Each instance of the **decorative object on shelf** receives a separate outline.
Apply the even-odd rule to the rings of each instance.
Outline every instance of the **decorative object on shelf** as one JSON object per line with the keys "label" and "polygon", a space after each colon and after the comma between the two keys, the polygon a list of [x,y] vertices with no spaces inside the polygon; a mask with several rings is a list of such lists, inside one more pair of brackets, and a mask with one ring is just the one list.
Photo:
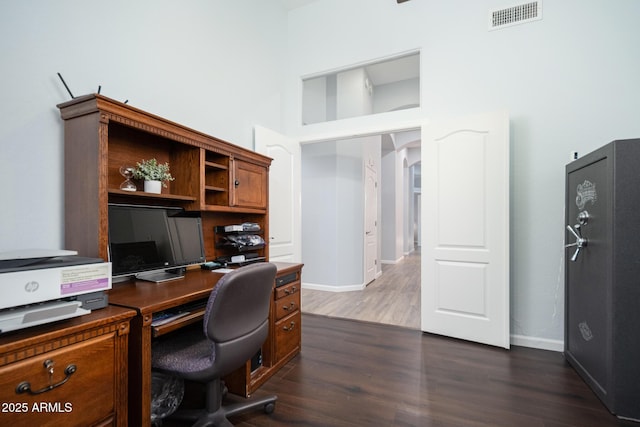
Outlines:
{"label": "decorative object on shelf", "polygon": [[163,184],[161,181],[157,180],[145,180],[144,183],[144,191],[148,193],[152,193],[159,194],[161,193],[162,186]]}
{"label": "decorative object on shelf", "polygon": [[120,174],[126,179],[120,186],[120,190],[131,191],[136,191],[137,189],[136,185],[130,180],[133,178],[135,169],[134,167],[126,165],[122,165],[119,170]]}
{"label": "decorative object on shelf", "polygon": [[265,244],[264,240],[261,236],[249,234],[235,235],[231,234],[223,237],[220,242],[220,246],[224,247],[225,246],[234,248],[240,251],[256,249],[263,248]]}
{"label": "decorative object on shelf", "polygon": [[161,187],[167,187],[166,182],[169,181],[173,181],[174,179],[170,173],[168,163],[158,163],[156,159],[155,158],[148,160],[144,160],[138,162],[133,174],[134,178],[144,180],[144,191],[152,193],[161,193]]}

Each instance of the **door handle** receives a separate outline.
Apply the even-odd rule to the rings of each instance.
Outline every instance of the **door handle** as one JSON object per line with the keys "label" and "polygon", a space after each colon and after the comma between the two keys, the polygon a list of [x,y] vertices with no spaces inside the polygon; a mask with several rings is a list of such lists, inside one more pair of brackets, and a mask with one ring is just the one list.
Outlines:
{"label": "door handle", "polygon": [[574,243],[569,244],[565,245],[565,248],[572,247],[577,247],[571,259],[572,262],[575,262],[581,250],[588,245],[588,240],[582,237],[581,232],[581,228],[580,224],[577,224],[573,227],[567,224],[566,229],[568,230],[573,234],[576,240]]}

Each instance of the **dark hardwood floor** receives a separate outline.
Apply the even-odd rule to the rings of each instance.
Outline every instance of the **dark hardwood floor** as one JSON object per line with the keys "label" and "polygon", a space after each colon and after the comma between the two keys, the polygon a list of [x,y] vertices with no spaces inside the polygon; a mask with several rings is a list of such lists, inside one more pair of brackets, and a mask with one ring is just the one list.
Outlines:
{"label": "dark hardwood floor", "polygon": [[474,426],[545,427],[578,426],[583,427],[632,426],[639,427],[640,423],[620,421],[608,411],[564,359],[561,353],[518,347],[506,350],[430,335],[408,328],[306,314],[303,318],[303,341],[301,354],[285,366],[257,392],[256,396],[275,393],[278,397],[275,412],[269,416],[260,411],[231,418],[235,426],[432,426],[447,427]]}

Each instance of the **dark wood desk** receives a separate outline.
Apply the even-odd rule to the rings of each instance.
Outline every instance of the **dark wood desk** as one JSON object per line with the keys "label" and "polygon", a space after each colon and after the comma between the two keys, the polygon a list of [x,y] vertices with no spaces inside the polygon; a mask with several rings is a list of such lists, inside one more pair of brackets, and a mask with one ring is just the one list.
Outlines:
{"label": "dark wood desk", "polygon": [[153,314],[188,303],[208,298],[214,286],[223,274],[199,269],[186,272],[185,278],[161,283],[156,283],[141,281],[131,281],[123,283],[115,284],[109,294],[109,300],[110,304],[131,308],[136,310],[138,314],[131,322],[131,329],[129,337],[129,425],[144,426],[150,426],[151,392],[151,346],[153,335],[151,326]]}
{"label": "dark wood desk", "polygon": [[[110,304],[136,309],[138,314],[131,322],[131,330],[129,336],[129,426],[150,426],[151,388],[151,346],[154,333],[152,322],[153,314],[159,312],[208,298],[213,288],[223,274],[218,272],[195,269],[187,272],[185,278],[161,283],[137,281],[115,284],[109,294]],[[259,378],[252,382],[255,388],[261,384],[285,363],[300,351],[300,324],[299,299],[301,264],[273,263],[278,267],[277,278],[296,276],[293,280],[283,286],[276,288],[275,283],[270,320],[270,334],[263,348],[263,361],[266,357],[264,369],[259,369]],[[179,319],[154,332],[164,333],[202,320],[203,309],[193,315]],[[287,304],[295,304],[285,320],[276,310],[277,302],[286,291],[287,298],[298,298]],[[286,349],[280,358],[276,349],[280,341],[284,343],[279,346]],[[283,321],[287,322],[282,331],[274,330]],[[253,389],[249,387],[239,391],[247,394]],[[252,372],[247,367],[246,376],[251,376]],[[291,337],[287,340],[283,337],[284,333]],[[244,382],[251,383],[250,379],[243,378]],[[238,374],[234,379],[246,375]],[[243,381],[231,381],[235,384]]]}

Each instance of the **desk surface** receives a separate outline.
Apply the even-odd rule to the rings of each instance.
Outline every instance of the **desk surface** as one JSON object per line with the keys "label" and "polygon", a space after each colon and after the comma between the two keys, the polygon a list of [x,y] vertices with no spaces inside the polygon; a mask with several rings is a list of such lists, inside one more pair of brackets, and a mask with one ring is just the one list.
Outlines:
{"label": "desk surface", "polygon": [[186,272],[185,278],[158,283],[143,281],[131,281],[114,284],[109,293],[109,303],[137,309],[141,315],[160,311],[208,297],[211,291],[223,274],[211,271],[197,269]]}
{"label": "desk surface", "polygon": [[[142,315],[161,311],[208,297],[211,291],[223,274],[218,272],[199,269],[188,270],[184,278],[160,283],[141,281],[131,281],[114,284],[109,293],[109,303],[116,305],[137,309]],[[288,270],[295,270],[301,264],[278,262],[274,262],[279,273],[284,273]]]}

